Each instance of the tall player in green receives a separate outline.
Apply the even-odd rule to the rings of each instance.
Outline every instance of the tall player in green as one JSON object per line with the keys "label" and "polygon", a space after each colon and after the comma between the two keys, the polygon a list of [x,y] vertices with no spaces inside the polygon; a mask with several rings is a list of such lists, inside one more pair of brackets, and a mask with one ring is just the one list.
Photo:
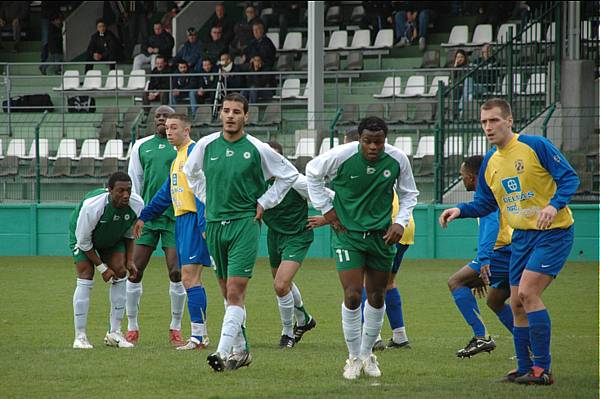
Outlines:
{"label": "tall player in green", "polygon": [[[260,226],[264,211],[274,207],[281,202],[298,176],[298,172],[292,164],[274,151],[266,144],[244,132],[244,126],[248,119],[248,101],[238,93],[230,93],[224,98],[220,116],[223,123],[223,130],[204,137],[197,143],[184,167],[184,172],[196,196],[206,204],[207,238],[209,252],[213,258],[220,287],[227,304],[222,326],[219,344],[216,352],[208,356],[207,361],[214,371],[232,370],[249,364],[251,359],[245,339],[243,326],[246,316],[244,304],[247,285],[252,275],[257,255]],[[266,191],[266,181],[274,177],[274,183]]]}
{"label": "tall player in green", "polygon": [[[379,377],[381,372],[372,349],[382,327],[385,310],[384,301],[386,288],[395,253],[395,244],[399,241],[408,223],[418,195],[409,161],[405,153],[390,145],[385,144],[388,129],[384,121],[376,117],[367,117],[361,121],[358,128],[360,137],[359,141],[338,146],[310,161],[306,168],[309,194],[314,207],[321,212],[333,229],[333,247],[336,257],[336,266],[344,292],[344,301],[342,305],[342,326],[349,354],[343,374],[345,379],[357,379],[363,372],[370,377]],[[399,212],[392,224],[391,220],[394,189],[398,195]],[[366,289],[367,298],[364,308],[364,326],[361,322],[361,305],[363,281]],[[331,187],[335,192],[335,197],[332,201],[325,188],[326,179],[331,183]]]}
{"label": "tall player in green", "polygon": [[[137,343],[139,338],[138,309],[143,290],[142,283],[143,274],[152,254],[155,250],[160,239],[165,256],[170,282],[169,292],[171,301],[171,321],[169,329],[169,338],[171,343],[176,346],[185,344],[181,335],[181,324],[186,298],[186,292],[181,280],[181,273],[178,266],[177,252],[175,246],[175,218],[172,205],[160,217],[145,224],[140,238],[136,240],[134,251],[134,262],[138,270],[137,276],[129,278],[127,282],[127,307],[128,325],[127,340],[132,343]],[[166,118],[175,112],[170,106],[162,105],[156,109],[154,119],[156,130],[155,134],[137,140],[132,149],[129,163],[128,172],[132,180],[132,191],[142,196],[146,204],[150,202],[168,177],[171,164],[177,155],[176,151],[166,138]]]}
{"label": "tall player in green", "polygon": [[110,328],[104,339],[106,345],[122,348],[133,347],[120,332],[121,322],[125,311],[127,270],[133,278],[138,271],[133,262],[133,251],[134,243],[131,230],[144,206],[142,198],[131,191],[131,179],[126,173],[116,172],[108,179],[108,189],[97,189],[88,193],[72,213],[69,226],[69,244],[77,271],[77,284],[73,298],[75,337],[73,348],[80,349],[92,349],[86,333],[90,296],[93,285],[94,268],[101,274],[104,281],[110,283]]}

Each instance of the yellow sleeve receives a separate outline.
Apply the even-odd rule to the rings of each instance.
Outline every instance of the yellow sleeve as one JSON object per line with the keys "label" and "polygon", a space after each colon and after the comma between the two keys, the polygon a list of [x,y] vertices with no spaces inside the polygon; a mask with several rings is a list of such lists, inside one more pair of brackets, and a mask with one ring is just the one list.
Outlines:
{"label": "yellow sleeve", "polygon": [[[404,233],[399,243],[405,245],[410,245],[414,244],[415,225],[414,220],[412,215],[411,215],[408,226],[405,227]],[[394,192],[393,204],[392,209],[392,223],[395,219],[399,211],[399,203],[397,194]]]}

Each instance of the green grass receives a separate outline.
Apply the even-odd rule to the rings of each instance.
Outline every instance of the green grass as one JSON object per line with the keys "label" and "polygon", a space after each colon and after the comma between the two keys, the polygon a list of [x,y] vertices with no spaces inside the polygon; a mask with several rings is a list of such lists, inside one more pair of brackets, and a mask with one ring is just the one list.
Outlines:
{"label": "green grass", "polygon": [[[526,398],[571,398],[598,397],[598,265],[593,263],[570,263],[543,297],[551,312],[554,333],[552,340],[553,366],[556,382],[553,387],[527,387],[497,384],[493,381],[513,367],[511,337],[480,300],[483,317],[498,346],[494,352],[463,360],[457,359],[453,353],[468,342],[470,331],[454,306],[446,286],[447,277],[465,262],[461,261],[406,261],[399,275],[399,284],[405,306],[405,321],[413,350],[386,351],[378,355],[383,375],[380,379],[362,378],[354,382],[345,381],[340,374],[347,354],[341,331],[340,312],[342,292],[331,260],[313,260],[306,262],[297,279],[307,307],[319,322],[295,349],[287,351],[277,349],[280,331],[280,323],[269,270],[264,260],[259,261],[247,295],[248,329],[254,362],[251,366],[231,373],[215,374],[205,363],[207,352],[177,353],[168,345],[167,332],[170,316],[166,270],[161,258],[154,258],[146,271],[140,316],[141,342],[134,350],[120,350],[104,347],[102,343],[108,317],[108,287],[97,278],[93,288],[87,334],[95,347],[92,351],[73,351],[72,297],[76,274],[69,258],[2,257],[0,261],[1,282],[0,335],[0,397],[99,397],[294,398],[350,397]],[[209,297],[208,324],[212,351],[217,345],[224,307],[212,271],[206,270],[203,276]],[[386,321],[383,332],[384,340],[390,337],[390,329]],[[184,332],[189,333],[189,322],[184,319]]]}

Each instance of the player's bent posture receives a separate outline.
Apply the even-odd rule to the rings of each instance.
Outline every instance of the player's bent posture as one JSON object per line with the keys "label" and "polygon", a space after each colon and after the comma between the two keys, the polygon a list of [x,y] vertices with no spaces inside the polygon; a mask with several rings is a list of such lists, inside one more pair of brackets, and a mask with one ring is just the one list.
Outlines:
{"label": "player's bent posture", "polygon": [[[198,198],[206,198],[207,239],[210,252],[215,264],[218,281],[226,303],[226,307],[219,344],[216,352],[207,357],[208,364],[216,371],[233,370],[248,365],[251,361],[245,334],[245,296],[248,283],[252,275],[257,254],[260,226],[264,211],[274,207],[281,202],[298,176],[297,170],[283,157],[275,152],[266,144],[244,132],[244,126],[248,119],[248,104],[246,99],[238,93],[229,93],[224,99],[220,115],[223,123],[223,131],[214,133],[199,140],[184,167],[184,171]],[[275,176],[273,184],[265,193],[266,181]]]}
{"label": "player's bent posture", "polygon": [[[344,301],[342,305],[342,326],[349,354],[343,374],[345,379],[357,379],[363,370],[367,376],[379,377],[381,373],[376,358],[371,351],[382,327],[385,310],[384,303],[385,292],[394,256],[394,244],[400,240],[416,203],[418,194],[408,158],[402,151],[385,143],[388,128],[384,121],[376,117],[367,117],[359,125],[360,142],[341,145],[317,157],[308,163],[306,170],[310,197],[313,204],[331,225],[333,230],[333,246],[336,256],[336,265],[344,293]],[[400,209],[394,223],[390,223],[394,188],[398,195]],[[364,312],[364,326],[361,333],[361,304],[363,281],[366,287],[367,297]],[[325,180],[331,181],[331,188],[336,192],[333,202],[325,189]]]}
{"label": "player's bent posture", "polygon": [[[169,292],[171,303],[171,321],[169,329],[169,340],[173,345],[178,346],[185,344],[181,336],[181,325],[186,297],[186,292],[181,280],[175,241],[175,217],[171,205],[163,214],[145,224],[140,238],[136,240],[133,258],[138,271],[137,276],[130,276],[127,282],[127,303],[128,331],[126,337],[129,342],[137,343],[139,339],[138,311],[143,290],[142,281],[143,275],[152,254],[156,248],[160,239],[166,262],[170,282],[169,287]],[[150,202],[168,177],[171,164],[177,155],[176,151],[166,138],[166,124],[167,117],[175,112],[170,106],[162,105],[156,109],[154,119],[156,130],[155,134],[136,141],[131,151],[128,172],[132,180],[132,191],[142,196],[146,204]]]}
{"label": "player's bent posture", "polygon": [[[505,376],[504,381],[525,384],[549,385],[553,383],[550,352],[551,326],[549,314],[541,297],[544,291],[563,268],[573,244],[574,232],[572,214],[567,204],[579,185],[579,180],[575,172],[561,153],[551,142],[542,137],[515,134],[512,130],[512,115],[510,104],[501,99],[490,99],[481,106],[481,125],[489,141],[496,146],[485,155],[478,180],[474,201],[444,211],[440,217],[440,223],[444,228],[452,219],[484,216],[498,209],[506,215],[509,224],[514,230],[512,237],[512,251],[509,274],[511,289],[511,305],[514,317],[513,333],[518,369]],[[533,352],[533,361],[529,355],[529,347]]]}
{"label": "player's bent posture", "polygon": [[[268,227],[267,243],[270,262],[282,325],[282,333],[279,344],[280,349],[290,348],[300,341],[304,333],[316,327],[316,321],[305,309],[300,291],[293,280],[303,261],[314,238],[314,232],[307,228],[308,206],[308,189],[305,176],[300,174],[295,182],[280,204],[273,208],[265,211],[263,218],[265,223]],[[278,142],[268,142],[270,146],[281,155],[283,155],[283,147]]]}
{"label": "player's bent posture", "polygon": [[210,258],[204,237],[206,226],[204,211],[204,204],[195,197],[182,170],[194,145],[189,136],[191,128],[191,123],[186,115],[173,113],[168,117],[166,122],[168,142],[175,147],[178,152],[170,168],[170,174],[160,189],[141,213],[140,217],[134,228],[134,234],[139,237],[146,222],[153,220],[163,214],[168,207],[173,206],[176,222],[176,245],[183,284],[187,292],[188,306],[191,323],[191,335],[186,345],[177,346],[178,350],[204,349],[209,343],[206,326],[206,314],[207,302],[206,291],[202,284],[201,275],[204,266],[209,267],[211,263]]}
{"label": "player's bent posture", "polygon": [[125,339],[120,330],[121,324],[125,311],[127,270],[134,277],[137,271],[133,261],[133,249],[134,243],[131,229],[144,205],[142,198],[136,194],[131,194],[131,179],[126,173],[116,172],[108,179],[108,189],[99,189],[89,192],[71,214],[69,229],[69,243],[75,264],[78,277],[73,299],[75,338],[72,348],[81,349],[92,349],[86,333],[90,296],[93,285],[94,268],[100,272],[104,281],[110,283],[110,328],[104,339],[106,345],[122,348],[130,348],[134,346]]}
{"label": "player's bent posture", "polygon": [[[476,299],[471,289],[487,292],[487,306],[496,313],[500,321],[512,334],[513,326],[513,319],[511,307],[504,302],[510,297],[509,270],[511,251],[510,247],[512,230],[507,223],[506,216],[497,211],[479,219],[479,237],[477,257],[450,277],[448,281],[448,286],[453,297],[456,305],[466,322],[472,327],[473,337],[467,345],[455,354],[459,357],[470,357],[482,352],[490,352],[495,349],[496,345],[487,330],[481,318]],[[467,191],[475,191],[477,180],[483,157],[479,156],[473,156],[465,159],[460,168],[460,174]]]}

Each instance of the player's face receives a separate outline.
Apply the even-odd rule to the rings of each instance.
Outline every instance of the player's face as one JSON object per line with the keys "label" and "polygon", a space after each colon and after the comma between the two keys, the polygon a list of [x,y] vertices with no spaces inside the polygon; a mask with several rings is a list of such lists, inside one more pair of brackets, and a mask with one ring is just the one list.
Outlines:
{"label": "player's face", "polygon": [[157,112],[154,116],[154,119],[157,133],[161,135],[161,136],[165,136],[166,132],[166,121],[168,117],[169,114],[161,112]]}
{"label": "player's face", "polygon": [[361,150],[365,158],[370,161],[376,161],[381,153],[384,149],[385,145],[385,134],[382,130],[376,131],[371,131],[365,129],[360,136],[359,143],[360,141]]}
{"label": "player's face", "polygon": [[132,183],[129,181],[117,181],[112,189],[109,188],[109,193],[112,199],[112,203],[115,208],[123,208],[128,206],[132,188]]}
{"label": "player's face", "polygon": [[513,120],[511,116],[507,117],[503,117],[500,108],[495,107],[488,110],[481,110],[481,114],[480,119],[482,128],[484,131],[488,140],[492,145],[496,145],[502,147],[507,144],[511,137]]}
{"label": "player's face", "polygon": [[178,146],[182,145],[186,140],[189,135],[189,128],[184,127],[182,121],[175,119],[167,119],[166,124],[167,139],[171,145]]}
{"label": "player's face", "polygon": [[223,123],[223,132],[233,135],[241,132],[248,118],[248,114],[244,112],[244,108],[243,103],[236,101],[224,101],[221,112],[221,119]]}
{"label": "player's face", "polygon": [[463,182],[464,185],[467,191],[475,191],[476,186],[475,184],[476,178],[471,172],[466,169],[464,163],[460,165],[460,174],[462,178]]}

